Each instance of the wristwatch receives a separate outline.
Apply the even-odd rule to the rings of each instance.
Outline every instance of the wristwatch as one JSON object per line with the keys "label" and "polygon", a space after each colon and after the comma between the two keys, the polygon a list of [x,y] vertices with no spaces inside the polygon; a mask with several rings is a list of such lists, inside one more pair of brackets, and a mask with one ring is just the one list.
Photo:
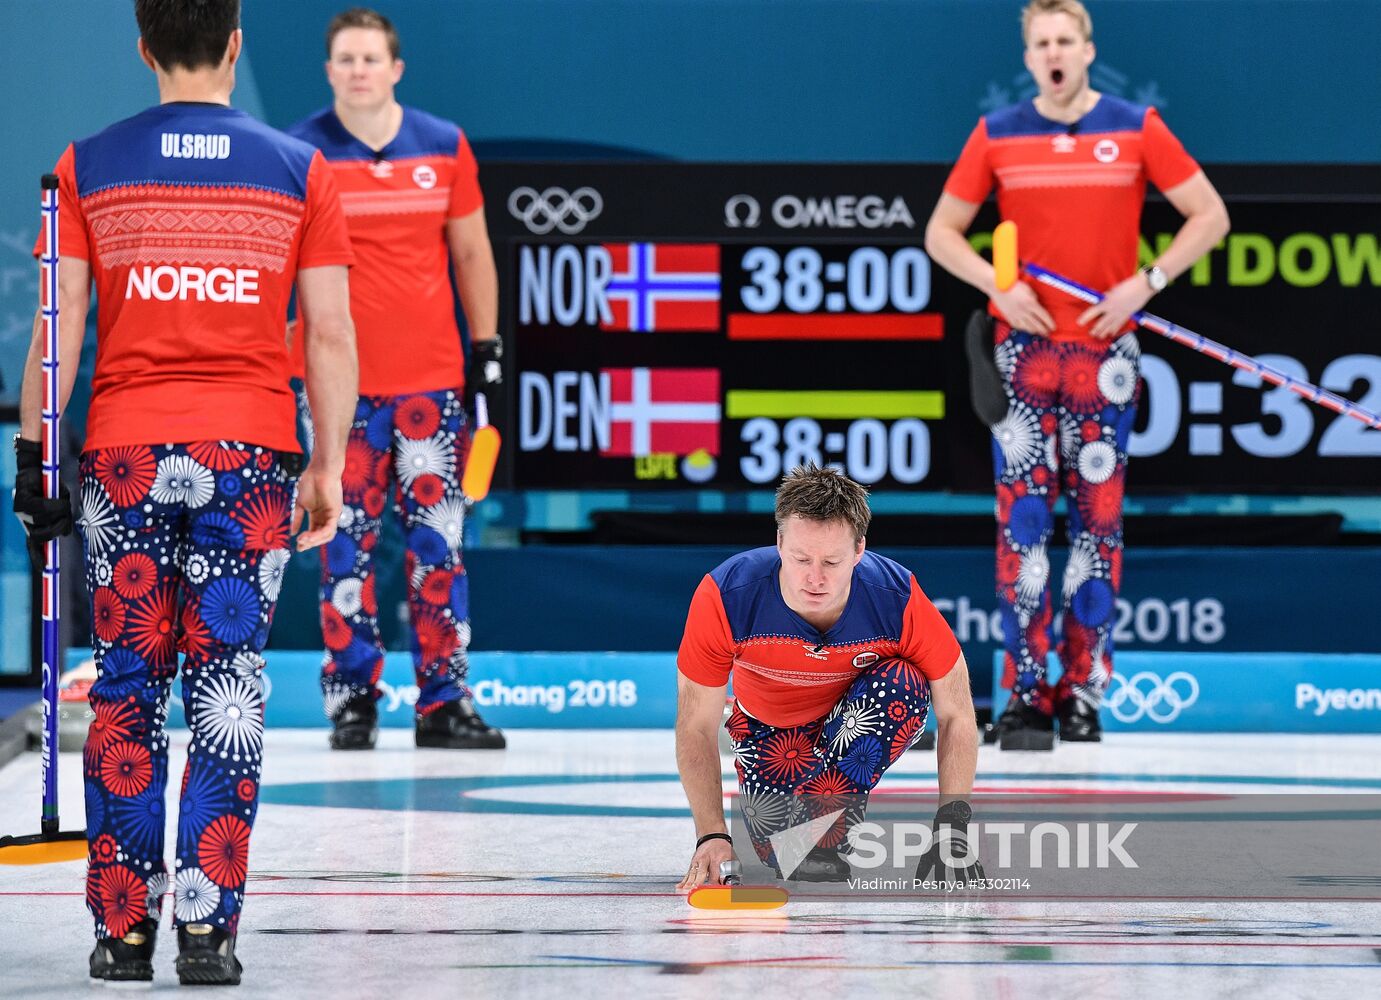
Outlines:
{"label": "wristwatch", "polygon": [[1142,270],[1151,289],[1154,293],[1158,293],[1164,290],[1168,284],[1168,278],[1164,271],[1158,266],[1152,265]]}

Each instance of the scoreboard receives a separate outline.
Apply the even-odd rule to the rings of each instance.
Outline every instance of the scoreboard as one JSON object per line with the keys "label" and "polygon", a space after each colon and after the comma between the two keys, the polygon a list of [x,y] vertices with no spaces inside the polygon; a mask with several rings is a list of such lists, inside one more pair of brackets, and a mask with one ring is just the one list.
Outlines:
{"label": "scoreboard", "polygon": [[927,422],[944,418],[943,316],[930,310],[930,261],[916,245],[837,243],[822,245],[644,242],[517,247],[515,329],[520,368],[515,380],[517,424],[511,431],[520,484],[663,482],[761,487],[801,462],[836,463],[863,482],[921,483],[930,473],[931,434]]}
{"label": "scoreboard", "polygon": [[[505,437],[504,485],[522,489],[765,488],[804,461],[833,466],[877,489],[988,490],[992,465],[990,437],[970,411],[961,333],[981,296],[934,265],[923,249],[923,227],[947,173],[944,166],[866,165],[504,164],[487,165],[482,174],[501,277],[508,391],[500,421]],[[1381,408],[1381,316],[1375,308],[1381,273],[1375,206],[1381,195],[1375,174],[1293,167],[1289,192],[1269,168],[1208,168],[1233,213],[1234,234],[1151,305],[1153,311],[1375,408]],[[1143,399],[1131,448],[1133,488],[1299,491],[1376,488],[1381,435],[1143,331]],[[1143,219],[1143,257],[1148,260],[1168,243],[1180,219],[1166,204],[1153,201]],[[988,207],[970,237],[982,251],[995,218]]]}

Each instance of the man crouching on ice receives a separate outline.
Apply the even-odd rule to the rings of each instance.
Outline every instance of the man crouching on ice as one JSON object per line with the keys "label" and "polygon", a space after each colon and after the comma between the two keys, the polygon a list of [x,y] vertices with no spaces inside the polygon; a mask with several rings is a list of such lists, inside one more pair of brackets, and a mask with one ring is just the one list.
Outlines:
{"label": "man crouching on ice", "polygon": [[[788,879],[842,882],[851,872],[841,855],[850,826],[861,820],[866,798],[888,767],[921,737],[932,700],[938,712],[939,806],[934,825],[962,838],[966,834],[977,755],[977,733],[967,665],[954,634],[905,567],[864,549],[870,514],[866,489],[835,470],[805,467],[786,475],[776,495],[777,544],[738,553],[704,577],[693,597],[678,657],[677,761],[694,820],[697,844],[681,889],[722,882],[720,864],[735,859],[725,821],[716,730],[722,716],[730,672],[734,673],[735,700],[726,728],[733,742],[743,813],[757,857]],[[783,871],[771,835],[844,807],[843,811],[793,871]],[[983,878],[979,865],[947,870],[939,856],[939,838],[917,869],[917,878],[956,879]]]}

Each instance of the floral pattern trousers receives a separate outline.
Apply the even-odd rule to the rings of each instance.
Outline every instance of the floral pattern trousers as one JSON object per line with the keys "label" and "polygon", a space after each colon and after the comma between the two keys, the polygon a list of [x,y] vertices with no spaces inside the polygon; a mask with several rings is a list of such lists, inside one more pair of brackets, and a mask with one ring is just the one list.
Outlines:
{"label": "floral pattern trousers", "polygon": [[[1015,697],[1048,714],[1067,699],[1078,698],[1096,710],[1111,676],[1116,602],[1121,583],[1123,550],[1122,511],[1130,436],[1134,422],[1139,391],[1140,347],[1131,332],[1105,343],[1059,342],[997,323],[994,352],[1010,404],[1006,417],[992,428],[997,524],[997,593],[1003,629],[1004,681]],[[1062,492],[1067,501],[1069,551],[1062,585],[1062,636],[1056,649],[1063,671],[1056,687],[1046,682],[1047,660],[1053,640],[1049,545],[1054,526],[1054,506]]]}
{"label": "floral pattern trousers", "polygon": [[92,598],[92,641],[98,676],[88,695],[94,713],[83,756],[87,833],[90,844],[86,897],[99,937],[120,937],[146,916],[157,919],[168,885],[164,837],[169,738],[165,730],[171,689],[181,661],[181,697],[191,737],[182,778],[173,882],[175,923],[206,922],[235,932],[244,898],[250,833],[258,802],[264,718],[263,657],[286,565],[297,460],[257,446],[204,440],[187,444],[115,446],[84,452],[80,467],[80,517],[86,579]]}
{"label": "floral pattern trousers", "polygon": [[885,772],[923,733],[929,711],[930,687],[922,672],[906,659],[883,659],[860,671],[839,702],[823,718],[789,728],[774,727],[748,716],[736,702],[725,727],[733,743],[740,798],[736,812],[745,824],[757,857],[769,866],[779,867],[770,838],[775,833],[842,809],[816,843],[825,848],[842,848],[850,828],[863,819],[868,796]]}
{"label": "floral pattern trousers", "polygon": [[379,631],[374,556],[383,526],[382,516],[389,498],[406,537],[405,567],[413,660],[419,695],[415,710],[422,716],[448,702],[471,694],[465,686],[470,636],[467,577],[462,560],[463,525],[466,509],[460,484],[470,441],[460,392],[442,390],[399,396],[360,396],[349,437],[343,481],[343,508],[337,536],[323,551],[321,586],[321,622],[326,649],[321,679],[326,715],[333,718],[349,700],[362,696],[377,697],[384,653]]}

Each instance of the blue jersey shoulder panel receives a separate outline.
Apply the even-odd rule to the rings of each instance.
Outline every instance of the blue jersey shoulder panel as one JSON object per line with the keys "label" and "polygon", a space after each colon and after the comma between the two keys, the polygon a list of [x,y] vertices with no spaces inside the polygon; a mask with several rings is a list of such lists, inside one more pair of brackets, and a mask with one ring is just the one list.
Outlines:
{"label": "blue jersey shoulder panel", "polygon": [[710,575],[718,587],[734,642],[739,642],[754,636],[775,636],[792,637],[811,642],[827,641],[830,645],[900,638],[905,609],[911,593],[911,572],[888,558],[868,551],[853,572],[849,601],[839,621],[824,637],[787,607],[779,592],[777,578],[781,560],[775,547],[767,546],[737,554],[714,569]]}
{"label": "blue jersey shoulder panel", "polygon": [[1081,121],[1080,134],[1119,131],[1138,131],[1142,128],[1148,107],[1115,96],[1104,94],[1092,110]]}
{"label": "blue jersey shoulder panel", "polygon": [[736,643],[754,635],[795,635],[803,630],[799,621],[778,596],[776,578],[780,563],[777,549],[773,546],[766,546],[737,554],[716,567],[710,574],[719,590],[733,639]]}
{"label": "blue jersey shoulder panel", "polygon": [[365,158],[365,153],[361,145],[343,126],[329,106],[288,127],[287,133],[319,149],[328,160]]}
{"label": "blue jersey shoulder panel", "polygon": [[397,158],[435,155],[452,156],[456,154],[460,131],[456,124],[411,106],[405,106],[403,122],[399,134],[389,146],[389,156]]}
{"label": "blue jersey shoulder panel", "polygon": [[[994,111],[984,118],[989,139],[1013,138],[1022,136],[1066,133],[1071,126],[1042,117],[1029,100]],[[1093,109],[1078,122],[1077,133],[1082,136],[1104,132],[1140,130],[1148,107],[1112,95],[1102,94]]]}
{"label": "blue jersey shoulder panel", "polygon": [[348,131],[335,113],[333,108],[328,106],[288,128],[289,133],[319,148],[328,160],[339,161],[383,159],[397,159],[435,155],[455,156],[460,130],[455,124],[416,108],[405,106],[403,120],[398,135],[376,153]]}
{"label": "blue jersey shoulder panel", "polygon": [[1054,122],[1039,115],[1030,101],[1024,101],[989,113],[984,119],[989,139],[1011,138],[1016,136],[1045,134],[1067,131],[1067,126]]}
{"label": "blue jersey shoulder panel", "polygon": [[155,106],[74,144],[77,187],[80,197],[111,187],[146,184],[175,186],[244,187],[267,190],[298,199],[306,198],[307,176],[314,150],[311,146],[276,130],[235,109],[215,104],[174,103]]}
{"label": "blue jersey shoulder panel", "polygon": [[905,567],[886,557],[867,550],[854,573],[849,601],[840,620],[828,634],[831,644],[843,644],[882,639],[899,640],[904,622],[905,610],[911,594],[911,573]]}

